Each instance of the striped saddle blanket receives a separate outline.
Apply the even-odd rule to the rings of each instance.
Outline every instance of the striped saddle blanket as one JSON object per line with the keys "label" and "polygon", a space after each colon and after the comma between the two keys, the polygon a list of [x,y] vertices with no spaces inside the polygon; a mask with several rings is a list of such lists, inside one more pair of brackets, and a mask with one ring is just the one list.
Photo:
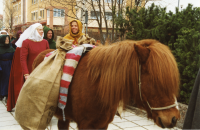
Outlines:
{"label": "striped saddle blanket", "polygon": [[[73,75],[75,70],[82,55],[82,54],[91,49],[95,47],[94,45],[87,44],[83,44],[79,46],[72,45],[73,49],[67,52],[65,58],[66,59],[64,64],[62,77],[61,78],[60,86],[60,90],[58,106],[63,112],[63,119],[65,122],[64,110],[67,102],[67,98],[69,86],[72,80]],[[46,54],[45,58],[46,58],[51,55],[54,51],[47,54]]]}

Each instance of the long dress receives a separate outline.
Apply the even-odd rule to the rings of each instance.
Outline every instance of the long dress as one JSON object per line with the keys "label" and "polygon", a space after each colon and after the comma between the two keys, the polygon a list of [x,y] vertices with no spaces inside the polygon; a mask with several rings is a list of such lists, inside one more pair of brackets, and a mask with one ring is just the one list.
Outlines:
{"label": "long dress", "polygon": [[21,48],[17,47],[15,52],[13,58],[11,69],[9,81],[8,95],[7,104],[7,111],[11,111],[15,106],[19,93],[23,85],[24,81],[22,71],[20,60],[20,52]]}
{"label": "long dress", "polygon": [[0,75],[2,75],[0,79],[0,95],[3,96],[7,96],[8,94],[8,89],[9,79],[10,73],[12,62],[13,57],[14,53],[13,51],[12,53],[8,53],[0,54],[0,65],[2,69],[2,74]]}
{"label": "long dress", "polygon": [[7,103],[7,111],[13,111],[11,110],[15,107],[19,94],[24,82],[24,74],[30,74],[32,71],[32,64],[37,55],[41,52],[47,49],[49,49],[48,41],[44,40],[43,40],[40,42],[35,42],[28,39],[26,39],[23,43],[22,47],[16,49],[15,54],[13,59],[13,63],[11,73],[9,84],[9,91]]}
{"label": "long dress", "polygon": [[21,49],[20,58],[22,69],[23,75],[28,74],[30,74],[32,71],[32,65],[34,60],[37,56],[38,54],[47,49],[49,49],[49,45],[47,40],[43,39],[43,40],[39,42],[35,42],[31,40],[27,39],[25,41],[24,39]]}

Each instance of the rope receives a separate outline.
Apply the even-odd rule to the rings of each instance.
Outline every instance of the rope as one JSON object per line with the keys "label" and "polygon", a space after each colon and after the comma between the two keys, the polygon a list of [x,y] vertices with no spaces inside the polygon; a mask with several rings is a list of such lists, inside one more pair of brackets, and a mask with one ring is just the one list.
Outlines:
{"label": "rope", "polygon": [[141,65],[139,65],[139,89],[141,101],[142,101],[141,88]]}
{"label": "rope", "polygon": [[62,109],[63,115],[63,121],[65,121],[65,116],[64,109]]}
{"label": "rope", "polygon": [[[152,110],[163,110],[167,109],[178,106],[178,105],[176,102],[175,104],[164,107],[152,108],[148,102],[147,100],[147,103],[152,113]],[[141,101],[144,101],[142,100],[141,89],[141,65],[139,65],[139,85],[138,83],[139,87],[139,90]],[[144,104],[143,103],[143,105],[144,105]]]}
{"label": "rope", "polygon": [[150,109],[153,110],[163,110],[167,109],[178,106],[178,104],[177,103],[169,106],[156,108],[151,108],[147,100],[147,103]]}

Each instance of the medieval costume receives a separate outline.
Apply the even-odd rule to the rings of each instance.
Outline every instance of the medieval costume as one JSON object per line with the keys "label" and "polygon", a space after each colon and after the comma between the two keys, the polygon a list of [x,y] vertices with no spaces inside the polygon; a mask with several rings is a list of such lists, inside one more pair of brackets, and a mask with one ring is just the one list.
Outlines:
{"label": "medieval costume", "polygon": [[[37,23],[32,25],[27,29],[26,29],[22,35],[21,35],[19,40],[17,41],[16,45],[19,47],[21,47],[20,58],[22,69],[23,74],[26,75],[31,73],[32,71],[32,64],[37,55],[43,51],[47,49],[49,49],[49,45],[47,40],[43,39],[44,34],[43,32],[43,36],[40,36],[36,28],[43,25],[39,24],[41,23]],[[23,44],[22,42],[23,39]]]}
{"label": "medieval costume", "polygon": [[191,94],[189,103],[187,111],[184,122],[183,127],[183,129],[200,129],[200,123],[199,125],[200,115],[200,69],[197,75],[195,83]]}
{"label": "medieval costume", "polygon": [[[3,97],[7,97],[8,95],[8,89],[9,79],[11,67],[13,57],[15,49],[14,51],[14,49],[10,44],[10,40],[9,35],[1,35],[0,38],[0,66],[1,70],[0,85],[0,99],[2,100]],[[9,39],[9,43],[7,44],[5,43],[7,36]]]}
{"label": "medieval costume", "polygon": [[10,35],[9,33],[10,39],[11,44],[13,40],[14,41],[16,39],[13,35],[12,32]]}
{"label": "medieval costume", "polygon": [[[32,69],[32,63],[35,57],[42,51],[48,48],[49,48],[48,42],[45,40],[40,36],[37,35],[40,35],[36,32],[37,30],[35,29],[39,26],[41,26],[41,24],[37,23],[32,25],[23,32],[18,40],[15,45],[17,46],[13,60],[10,79],[9,84],[9,91],[7,105],[7,111],[11,111],[15,106],[19,94],[24,82],[24,76],[23,76],[25,73],[31,73]],[[20,62],[21,58],[21,54],[22,47],[24,51],[25,50],[22,54],[24,57],[27,57],[27,59],[22,58],[22,59],[26,61],[22,64],[26,67],[23,74],[22,69],[22,67]],[[24,40],[26,44],[22,45],[22,43]],[[28,59],[28,64],[25,63]],[[33,52],[35,48],[36,50],[37,51]],[[41,43],[43,45],[38,45]],[[39,42],[34,42],[34,41],[38,41]],[[29,49],[28,51],[26,50]],[[28,72],[27,71],[28,69]]]}
{"label": "medieval costume", "polygon": [[23,31],[19,30],[16,35],[16,39],[11,42],[14,49],[16,49],[16,45],[15,44],[19,38],[22,33],[22,32]]}
{"label": "medieval costume", "polygon": [[7,107],[7,111],[11,112],[13,108],[14,108],[17,101],[18,96],[23,85],[24,81],[22,72],[22,68],[20,62],[20,52],[21,48],[19,47],[16,48],[16,49],[13,57],[11,70],[10,74],[9,83],[8,94]]}
{"label": "medieval costume", "polygon": [[[45,26],[44,27],[43,31],[44,29],[44,37],[43,38],[47,40],[49,44],[50,49],[56,49],[56,42],[52,39],[54,39],[54,34],[53,30]],[[47,38],[47,35],[48,31],[52,31],[52,38],[50,39]]]}
{"label": "medieval costume", "polygon": [[[74,45],[78,45],[78,39],[83,35],[85,34],[83,33],[82,32],[82,23],[78,20],[72,20],[70,23],[69,29],[70,33],[65,36],[64,39],[71,40],[72,40]],[[79,30],[77,34],[72,33],[71,25],[72,23],[73,22],[76,21],[78,25],[78,28]]]}

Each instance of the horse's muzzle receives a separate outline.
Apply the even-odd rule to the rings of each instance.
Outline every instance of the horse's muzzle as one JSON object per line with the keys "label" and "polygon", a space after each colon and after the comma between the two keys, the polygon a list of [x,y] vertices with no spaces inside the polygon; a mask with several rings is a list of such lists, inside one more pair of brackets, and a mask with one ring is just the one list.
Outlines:
{"label": "horse's muzzle", "polygon": [[173,117],[171,121],[171,124],[168,126],[164,125],[160,117],[158,117],[158,119],[159,123],[162,128],[172,128],[176,125],[177,121],[176,117]]}

